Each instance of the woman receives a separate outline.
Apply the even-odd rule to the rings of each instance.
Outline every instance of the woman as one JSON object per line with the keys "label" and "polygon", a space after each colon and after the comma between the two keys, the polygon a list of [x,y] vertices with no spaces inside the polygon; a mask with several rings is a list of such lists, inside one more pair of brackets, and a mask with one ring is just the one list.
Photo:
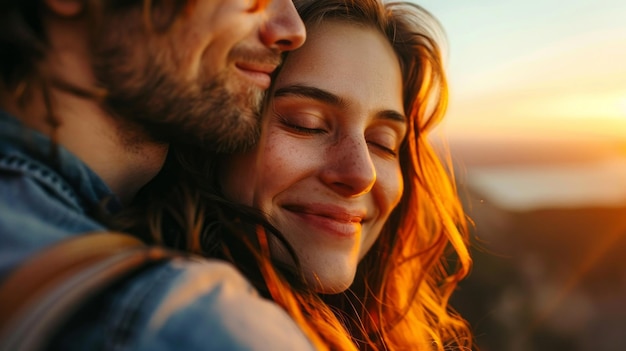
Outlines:
{"label": "woman", "polygon": [[[381,350],[464,349],[473,346],[467,324],[449,308],[448,300],[458,281],[466,275],[471,263],[468,253],[465,218],[449,173],[429,145],[427,133],[441,118],[446,104],[447,92],[435,22],[425,11],[410,3],[381,3],[375,0],[295,0],[296,5],[307,27],[308,39],[302,48],[288,55],[270,93],[259,143],[253,150],[216,159],[179,150],[178,161],[186,171],[179,173],[177,197],[152,203],[154,237],[171,245],[232,262],[263,294],[283,307],[319,349],[346,350]],[[170,213],[168,226],[179,225],[186,235],[159,233],[162,208]],[[449,253],[456,257],[451,265]]]}

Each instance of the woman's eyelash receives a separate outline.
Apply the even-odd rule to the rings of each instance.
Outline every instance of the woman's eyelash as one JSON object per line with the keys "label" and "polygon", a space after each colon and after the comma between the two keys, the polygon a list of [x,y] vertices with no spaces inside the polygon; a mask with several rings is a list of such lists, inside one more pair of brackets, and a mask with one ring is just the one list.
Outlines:
{"label": "woman's eyelash", "polygon": [[278,116],[282,124],[291,129],[299,133],[306,134],[319,134],[326,133],[326,130],[319,128],[309,128],[305,127],[295,124],[288,119],[282,115],[279,114]]}
{"label": "woman's eyelash", "polygon": [[[275,113],[282,125],[291,130],[297,133],[305,135],[315,135],[328,133],[326,129],[320,128],[311,128],[302,126],[292,122],[292,118],[287,118],[284,114]],[[383,144],[370,141],[369,144],[387,154],[392,157],[398,157],[398,151],[393,148],[388,147],[383,145]]]}
{"label": "woman's eyelash", "polygon": [[308,128],[292,124],[287,124],[287,128],[288,127],[292,129],[301,133],[312,134],[321,134],[326,132],[325,130],[317,128]]}
{"label": "woman's eyelash", "polygon": [[390,155],[395,157],[398,155],[397,151],[391,148],[384,146],[381,144],[370,142],[371,145],[373,145],[381,150],[386,153]]}

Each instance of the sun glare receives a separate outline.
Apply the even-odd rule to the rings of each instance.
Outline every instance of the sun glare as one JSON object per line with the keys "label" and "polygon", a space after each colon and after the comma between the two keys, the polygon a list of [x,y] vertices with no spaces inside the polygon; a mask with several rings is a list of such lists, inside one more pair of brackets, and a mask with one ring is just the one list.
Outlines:
{"label": "sun glare", "polygon": [[567,95],[559,97],[548,97],[538,100],[539,104],[531,107],[537,112],[547,116],[563,118],[615,119],[626,121],[626,91],[615,92],[599,94],[581,94]]}
{"label": "sun glare", "polygon": [[451,106],[450,112],[451,122],[446,124],[446,130],[449,134],[467,136],[473,133],[478,135],[505,134],[520,134],[522,130],[537,132],[543,131],[553,136],[556,130],[564,136],[572,133],[594,137],[626,139],[626,90],[621,90],[614,91],[593,93],[589,92],[571,93],[550,93],[545,90],[540,93],[520,98],[504,97],[497,99],[473,101],[470,105]]}
{"label": "sun glare", "polygon": [[622,98],[621,98],[618,103],[618,107],[622,117],[626,119],[626,97]]}

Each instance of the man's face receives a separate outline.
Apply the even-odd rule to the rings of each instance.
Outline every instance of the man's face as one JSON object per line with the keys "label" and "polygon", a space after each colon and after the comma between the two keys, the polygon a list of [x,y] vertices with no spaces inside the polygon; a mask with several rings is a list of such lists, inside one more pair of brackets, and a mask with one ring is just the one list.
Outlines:
{"label": "man's face", "polygon": [[211,148],[230,150],[244,147],[254,142],[258,131],[258,118],[264,93],[270,83],[270,75],[281,61],[281,52],[299,47],[304,42],[305,30],[291,0],[272,0],[263,8],[254,11],[255,3],[251,0],[204,0],[190,2],[166,29],[158,28],[158,18],[168,18],[168,9],[158,7],[151,12],[154,29],[146,30],[143,10],[139,6],[121,10],[105,19],[102,35],[94,41],[95,64],[94,69],[97,79],[108,92],[104,105],[121,120],[138,122],[156,141],[192,143]]}

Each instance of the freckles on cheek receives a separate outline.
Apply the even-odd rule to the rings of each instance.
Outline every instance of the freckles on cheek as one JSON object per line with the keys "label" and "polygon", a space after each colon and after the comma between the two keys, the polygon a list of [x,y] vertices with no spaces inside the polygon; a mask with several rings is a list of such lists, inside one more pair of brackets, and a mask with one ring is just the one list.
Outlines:
{"label": "freckles on cheek", "polygon": [[260,155],[261,160],[264,160],[265,168],[272,172],[277,176],[281,176],[293,173],[297,170],[311,163],[311,155],[306,152],[306,145],[304,141],[284,134],[279,131],[269,134],[264,150],[264,154]]}
{"label": "freckles on cheek", "polygon": [[[268,138],[262,154],[259,155],[260,167],[262,174],[260,178],[258,191],[263,193],[266,201],[268,197],[275,197],[288,191],[292,191],[297,184],[311,175],[311,169],[314,168],[315,160],[310,153],[304,152],[307,141],[300,139],[278,134],[275,138]],[[294,197],[298,192],[289,194]]]}
{"label": "freckles on cheek", "polygon": [[261,162],[260,169],[263,174],[263,182],[261,183],[268,184],[285,185],[293,175],[294,171],[298,166],[294,164],[297,160],[292,158],[292,154],[287,151],[280,149],[270,150],[266,149],[266,154],[262,156],[260,162]]}

